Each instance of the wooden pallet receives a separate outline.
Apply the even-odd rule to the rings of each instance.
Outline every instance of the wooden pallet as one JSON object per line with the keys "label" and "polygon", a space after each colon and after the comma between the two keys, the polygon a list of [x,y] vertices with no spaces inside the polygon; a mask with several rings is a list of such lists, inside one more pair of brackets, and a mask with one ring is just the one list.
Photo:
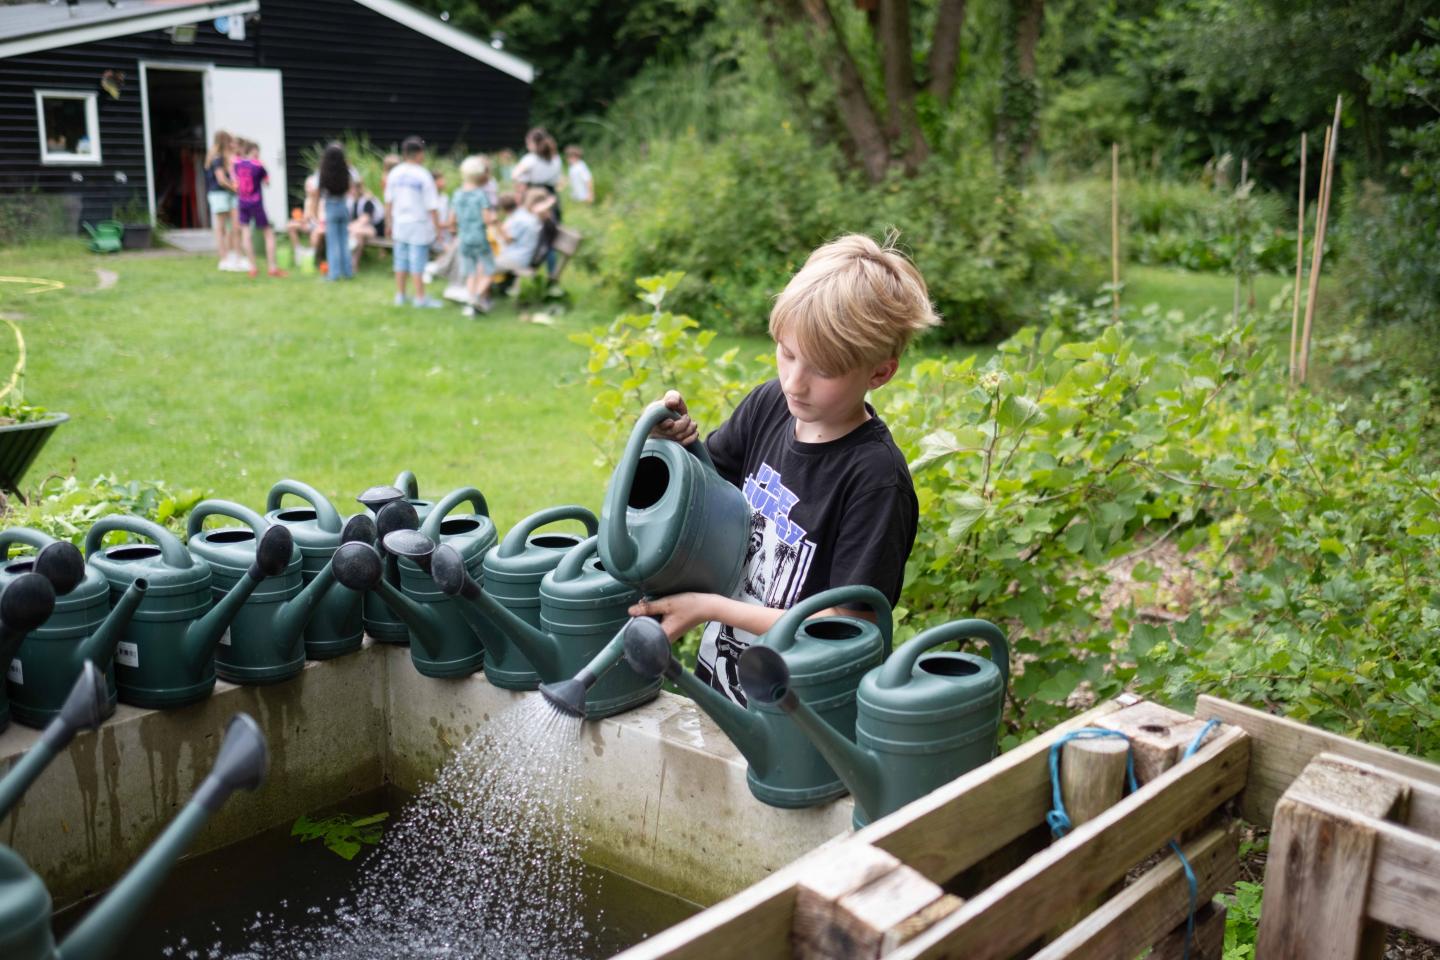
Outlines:
{"label": "wooden pallet", "polygon": [[[1298,871],[1304,883],[1268,881],[1259,957],[1367,958],[1384,923],[1440,940],[1440,768],[1212,698],[1202,698],[1194,717],[1125,695],[1082,714],[848,837],[832,842],[722,903],[620,955],[623,960],[821,958],[1067,958],[1182,957],[1190,908],[1189,885],[1168,841],[1177,838],[1196,877],[1197,897],[1190,957],[1219,960],[1226,914],[1214,896],[1237,879],[1240,810],[1262,825],[1274,824],[1271,864],[1317,855],[1317,837],[1339,831],[1335,858]],[[1103,741],[1067,742],[1062,761],[1062,786],[1075,828],[1053,841],[1044,820],[1051,803],[1049,751],[1062,736],[1083,726],[1119,730],[1131,738],[1139,790],[1122,797],[1117,789],[1125,755]],[[1181,754],[1212,716],[1222,721],[1187,760]],[[1301,940],[1293,928],[1308,924],[1323,931]],[[1326,913],[1327,923],[1313,922],[1315,910]]]}

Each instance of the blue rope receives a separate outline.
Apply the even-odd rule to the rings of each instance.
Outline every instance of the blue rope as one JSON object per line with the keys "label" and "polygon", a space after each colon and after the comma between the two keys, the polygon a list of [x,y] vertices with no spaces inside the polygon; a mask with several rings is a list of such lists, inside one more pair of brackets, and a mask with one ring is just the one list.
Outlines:
{"label": "blue rope", "polygon": [[[1138,789],[1134,768],[1133,747],[1129,746],[1129,737],[1120,731],[1098,728],[1083,728],[1063,735],[1051,747],[1049,753],[1049,767],[1052,791],[1052,808],[1046,815],[1045,819],[1055,839],[1063,837],[1072,827],[1064,806],[1059,777],[1060,755],[1064,745],[1073,740],[1099,739],[1114,737],[1127,742],[1126,765],[1126,790],[1132,793]],[[1198,882],[1192,867],[1176,840],[1172,838],[1169,843],[1183,870],[1188,885],[1188,910],[1183,955],[1183,960],[1189,960],[1198,898]],[[1211,718],[1182,753],[1182,761],[1194,755],[1214,728],[1220,724],[1219,718]]]}

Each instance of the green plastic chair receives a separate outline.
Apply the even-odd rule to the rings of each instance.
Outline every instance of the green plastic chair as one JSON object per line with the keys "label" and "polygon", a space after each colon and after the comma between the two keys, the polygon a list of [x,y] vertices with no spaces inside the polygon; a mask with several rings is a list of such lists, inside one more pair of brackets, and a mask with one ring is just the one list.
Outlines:
{"label": "green plastic chair", "polygon": [[122,222],[115,220],[104,220],[95,225],[82,221],[82,225],[92,238],[89,247],[92,251],[99,253],[111,253],[119,251],[122,247],[124,228]]}

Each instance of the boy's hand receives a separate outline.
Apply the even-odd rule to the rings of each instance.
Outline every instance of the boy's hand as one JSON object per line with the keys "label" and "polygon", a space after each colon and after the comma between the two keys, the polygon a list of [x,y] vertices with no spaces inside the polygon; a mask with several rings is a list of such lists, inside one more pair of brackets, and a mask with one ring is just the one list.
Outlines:
{"label": "boy's hand", "polygon": [[653,428],[651,432],[652,437],[674,440],[687,445],[697,440],[699,436],[699,427],[688,414],[688,409],[679,391],[670,390],[657,402],[681,415],[675,419],[663,421]]}
{"label": "boy's hand", "polygon": [[645,616],[656,617],[672,643],[680,636],[699,624],[715,618],[713,614],[713,601],[719,599],[717,595],[704,593],[686,592],[652,600],[643,600],[630,607],[628,612],[632,617]]}

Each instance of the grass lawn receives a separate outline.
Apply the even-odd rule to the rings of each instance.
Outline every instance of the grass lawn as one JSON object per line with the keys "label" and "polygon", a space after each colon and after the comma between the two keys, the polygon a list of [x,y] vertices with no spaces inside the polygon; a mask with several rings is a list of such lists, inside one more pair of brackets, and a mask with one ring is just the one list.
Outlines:
{"label": "grass lawn", "polygon": [[[483,490],[501,529],[542,506],[573,502],[599,509],[606,477],[587,432],[588,395],[583,385],[585,352],[565,335],[610,320],[617,305],[578,270],[566,275],[577,306],[550,326],[519,322],[514,306],[503,304],[490,317],[466,320],[453,305],[438,311],[391,306],[392,280],[384,261],[368,260],[355,283],[330,285],[302,276],[278,280],[217,272],[210,258],[169,254],[95,257],[74,242],[4,250],[6,275],[60,280],[65,288],[41,293],[24,284],[0,281],[0,309],[20,323],[28,342],[27,400],[72,414],[28,473],[30,485],[53,473],[163,480],[178,488],[199,488],[258,508],[273,481],[288,476],[313,484],[349,513],[355,492],[414,469],[427,496],[468,484]],[[1194,310],[1230,306],[1230,278],[1135,266],[1127,272],[1126,299]],[[766,339],[725,337],[721,345],[742,345],[742,358],[769,351]],[[1257,283],[1257,295],[1267,299],[1284,280],[1266,277]],[[96,269],[116,273],[114,285],[100,289]]]}

